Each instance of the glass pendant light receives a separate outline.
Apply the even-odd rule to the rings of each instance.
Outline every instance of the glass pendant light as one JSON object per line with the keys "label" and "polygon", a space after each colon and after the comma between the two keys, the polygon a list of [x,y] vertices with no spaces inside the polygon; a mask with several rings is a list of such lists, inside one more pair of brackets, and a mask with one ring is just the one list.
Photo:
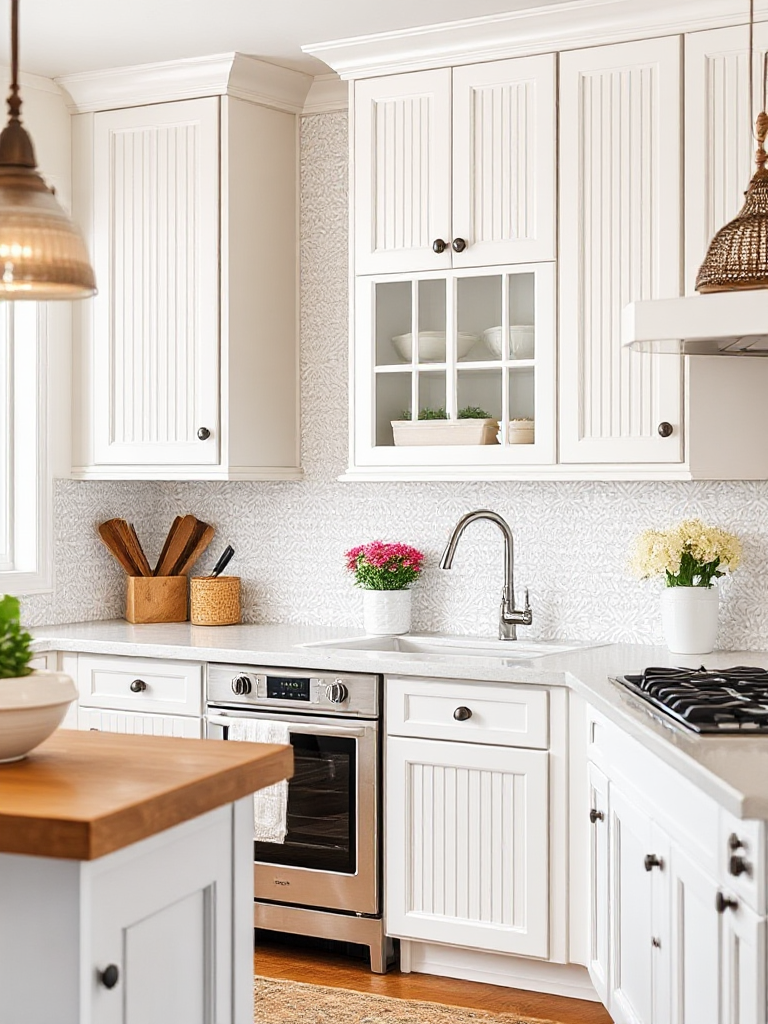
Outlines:
{"label": "glass pendant light", "polygon": [[8,123],[0,135],[0,299],[29,300],[74,299],[95,294],[95,280],[84,241],[79,231],[65,213],[37,170],[33,145],[20,120],[21,101],[18,83],[18,0],[12,0],[11,39],[12,74]]}
{"label": "glass pendant light", "polygon": [[[762,111],[756,119],[755,135],[758,145],[755,157],[757,168],[745,194],[745,203],[738,215],[718,231],[711,242],[706,257],[697,274],[696,291],[703,293],[768,288],[768,171],[765,166],[768,159],[764,145],[768,131],[768,114],[766,110],[766,73],[768,66],[768,55],[763,68]],[[753,92],[754,33],[754,0],[750,0],[749,43],[749,68],[750,96]]]}

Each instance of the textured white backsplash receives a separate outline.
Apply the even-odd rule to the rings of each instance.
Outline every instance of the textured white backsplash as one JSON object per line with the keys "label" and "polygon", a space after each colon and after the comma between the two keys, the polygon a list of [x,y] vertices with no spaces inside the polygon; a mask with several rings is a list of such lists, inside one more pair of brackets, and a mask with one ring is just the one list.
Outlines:
{"label": "textured white backsplash", "polygon": [[301,323],[302,448],[306,480],[298,483],[104,483],[61,481],[56,486],[56,591],[25,600],[25,618],[29,625],[121,616],[124,598],[124,576],[98,540],[94,526],[105,518],[120,514],[132,520],[153,559],[174,516],[188,511],[217,526],[217,537],[198,568],[205,573],[228,542],[237,550],[229,571],[242,576],[245,621],[307,623],[362,628],[361,596],[343,570],[343,552],[355,544],[376,538],[405,541],[427,551],[428,567],[413,593],[415,629],[494,634],[503,575],[502,536],[492,524],[473,524],[461,540],[452,572],[438,570],[437,562],[452,526],[464,512],[485,506],[506,517],[516,536],[516,587],[529,586],[535,621],[521,636],[660,642],[659,589],[629,579],[625,564],[634,535],[649,525],[666,525],[693,514],[738,532],[744,543],[744,565],[731,580],[722,581],[720,647],[768,649],[768,483],[339,483],[347,459],[347,121],[343,113],[308,116],[302,124]]}

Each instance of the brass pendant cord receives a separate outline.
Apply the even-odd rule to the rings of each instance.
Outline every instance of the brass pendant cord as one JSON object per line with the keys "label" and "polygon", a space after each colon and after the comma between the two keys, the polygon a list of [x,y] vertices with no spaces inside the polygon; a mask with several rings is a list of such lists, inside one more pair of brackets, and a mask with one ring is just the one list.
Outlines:
{"label": "brass pendant cord", "polygon": [[768,288],[768,174],[765,141],[768,136],[768,114],[766,110],[768,85],[768,54],[764,57],[762,80],[762,109],[755,119],[754,112],[755,89],[754,84],[755,47],[754,42],[754,0],[749,1],[749,66],[750,114],[753,136],[757,142],[755,157],[756,168],[745,195],[745,202],[739,214],[715,235],[697,275],[696,290],[703,293],[745,289]]}

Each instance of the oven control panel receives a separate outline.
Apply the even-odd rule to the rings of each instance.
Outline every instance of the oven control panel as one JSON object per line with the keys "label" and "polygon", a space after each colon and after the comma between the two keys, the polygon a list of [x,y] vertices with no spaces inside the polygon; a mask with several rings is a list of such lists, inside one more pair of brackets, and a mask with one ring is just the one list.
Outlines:
{"label": "oven control panel", "polygon": [[379,713],[379,676],[369,674],[236,666],[212,664],[208,665],[207,704],[221,707],[232,706],[274,707],[315,712],[319,710],[351,716],[376,718]]}

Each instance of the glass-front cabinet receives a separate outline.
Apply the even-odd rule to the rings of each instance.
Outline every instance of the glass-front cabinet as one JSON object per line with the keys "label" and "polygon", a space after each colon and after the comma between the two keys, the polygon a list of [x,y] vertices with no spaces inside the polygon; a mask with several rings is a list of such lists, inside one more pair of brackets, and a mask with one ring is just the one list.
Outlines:
{"label": "glass-front cabinet", "polygon": [[483,269],[357,278],[355,304],[354,388],[351,475],[377,475],[376,470],[409,470],[413,478],[508,476],[515,466],[551,465],[555,460],[554,263],[538,263]]}

